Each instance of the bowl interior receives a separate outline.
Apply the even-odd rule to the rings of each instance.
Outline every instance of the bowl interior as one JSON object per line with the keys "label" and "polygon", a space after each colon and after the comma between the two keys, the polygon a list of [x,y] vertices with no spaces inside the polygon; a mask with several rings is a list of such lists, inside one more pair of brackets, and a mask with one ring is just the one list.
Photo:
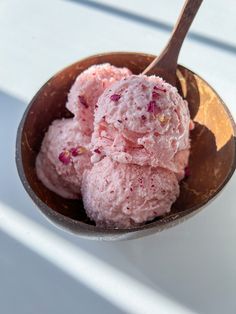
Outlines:
{"label": "bowl interior", "polygon": [[234,123],[229,112],[216,92],[199,76],[183,66],[179,66],[177,73],[179,81],[178,89],[187,100],[189,104],[191,116],[195,123],[195,128],[191,133],[191,149],[189,166],[191,175],[181,182],[181,192],[169,215],[158,219],[141,227],[128,230],[108,230],[96,228],[91,221],[87,218],[81,201],[74,201],[63,199],[43,186],[36,176],[35,167],[35,159],[38,152],[45,132],[52,121],[59,118],[72,116],[65,107],[68,92],[77,75],[93,64],[108,62],[119,67],[127,67],[135,74],[142,72],[147,65],[153,60],[154,56],[140,53],[111,53],[93,56],[78,62],[66,68],[55,75],[39,90],[29,105],[22,120],[18,131],[17,146],[17,164],[20,176],[26,189],[43,213],[53,221],[73,232],[84,235],[98,237],[105,237],[109,235],[115,235],[119,236],[141,231],[148,233],[160,230],[183,219],[197,211],[220,191],[230,178],[235,168],[235,136]]}

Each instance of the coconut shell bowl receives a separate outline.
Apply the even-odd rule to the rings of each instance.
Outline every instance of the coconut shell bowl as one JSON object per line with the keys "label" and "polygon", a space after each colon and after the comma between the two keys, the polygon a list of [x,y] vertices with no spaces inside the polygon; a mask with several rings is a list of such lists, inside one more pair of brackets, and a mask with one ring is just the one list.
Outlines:
{"label": "coconut shell bowl", "polygon": [[81,200],[68,200],[57,195],[46,188],[37,177],[35,167],[35,160],[40,148],[44,135],[52,121],[64,117],[71,117],[71,113],[65,108],[68,91],[79,74],[90,66],[107,62],[118,67],[127,67],[135,74],[139,74],[154,60],[155,56],[143,53],[115,52],[92,56],[70,65],[53,76],[46,84],[41,87],[28,106],[21,121],[18,129],[16,147],[16,162],[20,178],[26,190],[41,212],[53,223],[63,229],[82,237],[100,240],[119,240],[136,238],[155,233],[176,225],[196,214],[201,210],[220,193],[231,177],[235,169],[236,161],[235,125],[229,110],[213,88],[202,78],[187,68],[179,65],[177,69],[178,90],[188,102],[191,116],[195,124],[195,128],[191,133],[191,148],[189,164],[189,175],[181,181],[179,198],[173,205],[170,213],[163,217],[158,218],[141,226],[129,229],[111,229],[99,228],[87,217]]}

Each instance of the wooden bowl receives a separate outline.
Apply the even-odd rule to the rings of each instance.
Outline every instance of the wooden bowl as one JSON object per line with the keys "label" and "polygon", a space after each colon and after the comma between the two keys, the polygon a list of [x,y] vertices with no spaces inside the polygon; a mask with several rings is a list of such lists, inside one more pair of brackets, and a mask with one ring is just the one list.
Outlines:
{"label": "wooden bowl", "polygon": [[195,128],[191,134],[191,150],[189,166],[191,175],[181,182],[181,192],[177,201],[173,204],[171,213],[164,217],[155,220],[140,227],[129,229],[105,229],[96,227],[87,217],[84,211],[82,201],[67,200],[50,191],[38,180],[35,169],[35,159],[40,147],[45,132],[53,120],[64,117],[72,117],[65,107],[68,92],[78,74],[92,65],[107,62],[119,67],[127,67],[135,74],[141,73],[153,59],[153,54],[117,52],[92,56],[72,64],[55,75],[41,88],[29,104],[18,128],[16,147],[16,161],[19,175],[26,190],[43,214],[58,226],[80,236],[92,239],[113,240],[136,238],[157,232],[180,223],[198,212],[223,189],[235,170],[236,158],[235,124],[229,111],[215,91],[201,77],[181,65],[178,69],[179,90],[188,101],[192,119],[195,123]]}

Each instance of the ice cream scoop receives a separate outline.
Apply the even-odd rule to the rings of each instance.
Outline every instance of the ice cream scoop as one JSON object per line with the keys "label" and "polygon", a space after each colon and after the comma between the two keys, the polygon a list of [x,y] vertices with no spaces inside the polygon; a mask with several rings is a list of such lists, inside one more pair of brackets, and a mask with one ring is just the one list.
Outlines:
{"label": "ice cream scoop", "polygon": [[39,154],[36,159],[36,168],[37,176],[48,189],[65,198],[72,199],[76,199],[81,197],[80,189],[81,187],[82,175],[85,169],[89,169],[91,167],[90,158],[90,152],[87,147],[89,143],[89,137],[81,133],[78,128],[78,123],[73,119],[54,120],[44,137]]}
{"label": "ice cream scoop", "polygon": [[[192,126],[187,102],[180,96],[176,88],[165,82],[162,78],[154,76],[138,75],[134,75],[115,83],[104,91],[98,101],[98,107],[95,112],[94,131],[92,136],[93,154],[92,161],[97,162],[104,156],[108,156],[114,160],[123,163],[131,163],[141,165],[149,165],[153,167],[162,167],[176,172],[183,171],[180,166],[187,163],[182,161],[183,158],[176,158],[176,154],[182,151],[188,151],[190,146],[189,137],[189,131]],[[183,155],[187,157],[188,153]]]}
{"label": "ice cream scoop", "polygon": [[67,109],[71,111],[74,115],[78,122],[78,127],[81,132],[85,134],[90,136],[93,130],[94,111],[97,105],[97,100],[104,90],[115,82],[120,80],[131,75],[130,69],[124,68],[119,68],[107,63],[103,64],[91,66],[80,74],[76,79],[70,90],[68,96],[68,100],[66,104]]}
{"label": "ice cream scoop", "polygon": [[82,191],[84,207],[88,216],[94,221],[98,227],[117,228],[129,228],[139,225],[170,212],[171,206],[179,194],[179,185],[175,175],[170,171],[160,168],[153,168],[149,166],[140,166],[132,164],[124,164],[112,161],[109,157],[105,157],[104,159],[94,165],[92,169],[84,172],[82,184]]}

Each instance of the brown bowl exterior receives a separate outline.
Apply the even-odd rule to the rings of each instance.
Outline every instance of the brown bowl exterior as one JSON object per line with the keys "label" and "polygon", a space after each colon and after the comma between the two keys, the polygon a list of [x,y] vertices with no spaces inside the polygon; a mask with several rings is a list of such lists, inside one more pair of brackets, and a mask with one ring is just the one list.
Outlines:
{"label": "brown bowl exterior", "polygon": [[62,198],[50,191],[38,180],[35,169],[35,159],[39,150],[44,134],[51,122],[55,119],[72,116],[65,107],[68,92],[77,75],[92,65],[108,62],[118,67],[127,67],[135,74],[141,73],[156,56],[142,53],[118,52],[103,54],[95,55],[72,64],[55,75],[39,90],[28,106],[18,128],[16,147],[16,161],[19,175],[26,190],[43,214],[58,226],[80,236],[92,239],[113,240],[118,240],[136,238],[154,233],[178,224],[198,212],[221,191],[232,175],[235,169],[236,153],[235,124],[226,106],[214,90],[201,77],[182,66],[178,66],[178,89],[187,100],[189,104],[191,116],[195,123],[195,128],[191,134],[191,149],[189,165],[191,175],[181,182],[181,192],[179,198],[173,206],[170,214],[139,227],[125,230],[98,228],[87,218],[81,201],[73,201]]}

